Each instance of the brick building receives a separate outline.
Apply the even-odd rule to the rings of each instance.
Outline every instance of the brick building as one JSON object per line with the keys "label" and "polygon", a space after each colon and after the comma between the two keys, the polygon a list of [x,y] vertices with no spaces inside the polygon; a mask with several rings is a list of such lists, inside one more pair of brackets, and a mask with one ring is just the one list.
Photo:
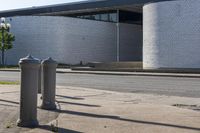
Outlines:
{"label": "brick building", "polygon": [[16,64],[20,58],[30,53],[36,57],[42,59],[50,56],[57,60],[59,63],[70,64],[76,64],[81,61],[85,63],[90,62],[96,62],[139,61],[143,62],[143,67],[156,69],[159,68],[200,68],[200,22],[200,7],[200,0],[113,0],[95,0],[89,1],[71,3],[30,8],[4,11],[0,12],[0,17],[6,17],[8,21],[12,24],[12,32],[16,35],[16,39],[14,48],[7,52],[6,64]]}

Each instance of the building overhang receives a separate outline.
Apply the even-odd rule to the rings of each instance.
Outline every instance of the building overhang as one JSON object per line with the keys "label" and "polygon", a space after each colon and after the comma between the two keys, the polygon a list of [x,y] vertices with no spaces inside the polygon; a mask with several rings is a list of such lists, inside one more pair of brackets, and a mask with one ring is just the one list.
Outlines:
{"label": "building overhang", "polygon": [[124,10],[136,12],[142,12],[142,6],[147,3],[152,2],[167,1],[165,0],[91,0],[87,1],[77,2],[60,4],[45,6],[35,7],[19,9],[3,11],[0,11],[0,17],[22,16],[31,15],[57,15],[55,16],[61,15],[65,15],[77,13],[92,12],[102,11],[111,10]]}

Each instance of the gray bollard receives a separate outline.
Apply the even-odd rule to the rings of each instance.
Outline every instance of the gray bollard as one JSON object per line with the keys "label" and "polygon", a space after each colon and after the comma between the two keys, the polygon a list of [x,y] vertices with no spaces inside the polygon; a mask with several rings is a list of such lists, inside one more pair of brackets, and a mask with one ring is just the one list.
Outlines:
{"label": "gray bollard", "polygon": [[55,98],[56,79],[56,72],[57,62],[53,60],[51,59],[53,58],[49,58],[43,61],[42,62],[42,66],[43,74],[42,79],[43,83],[41,84],[43,84],[42,89],[42,103],[41,108],[44,109],[48,110],[52,110],[56,109]]}
{"label": "gray bollard", "polygon": [[24,127],[34,127],[38,125],[37,116],[37,101],[38,83],[38,73],[40,65],[39,60],[38,60],[34,58],[30,55],[27,56],[27,57],[20,59],[19,64],[19,65],[21,69],[21,85],[20,105],[20,111],[19,118],[17,121],[17,126]]}

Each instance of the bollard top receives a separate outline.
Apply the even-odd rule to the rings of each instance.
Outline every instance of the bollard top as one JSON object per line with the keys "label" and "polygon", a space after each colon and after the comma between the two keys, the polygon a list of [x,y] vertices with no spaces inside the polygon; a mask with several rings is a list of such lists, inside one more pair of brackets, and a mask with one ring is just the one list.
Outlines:
{"label": "bollard top", "polygon": [[29,55],[25,57],[20,59],[19,64],[19,65],[24,64],[40,64],[40,61],[29,54]]}
{"label": "bollard top", "polygon": [[57,65],[57,62],[55,61],[50,57],[48,57],[48,58],[42,61],[42,64],[55,65]]}
{"label": "bollard top", "polygon": [[33,58],[39,61],[40,64],[42,61],[42,59],[37,58]]}

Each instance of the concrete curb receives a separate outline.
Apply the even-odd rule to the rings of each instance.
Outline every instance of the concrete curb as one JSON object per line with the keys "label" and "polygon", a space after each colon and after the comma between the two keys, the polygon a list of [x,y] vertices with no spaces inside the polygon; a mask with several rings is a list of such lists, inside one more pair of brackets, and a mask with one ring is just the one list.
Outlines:
{"label": "concrete curb", "polygon": [[123,72],[104,72],[106,71],[102,72],[86,71],[73,71],[69,72],[57,71],[57,73],[64,73],[79,74],[89,74],[104,75],[114,75],[118,76],[116,75],[123,76],[152,76],[167,77],[176,77],[191,78],[200,78],[200,74],[182,74],[178,73],[180,74],[176,73],[150,73],[134,72],[129,72],[131,73]]}
{"label": "concrete curb", "polygon": [[132,68],[98,68],[82,67],[74,67],[72,68],[71,69],[71,70],[78,71],[103,71],[118,72],[143,72],[147,73],[145,72],[156,73],[178,73],[193,74],[200,74],[200,69],[186,69],[188,68],[182,69],[183,68],[175,69],[177,68],[166,69],[162,68],[158,69],[148,69]]}
{"label": "concrete curb", "polygon": [[[186,72],[182,72],[182,74],[179,70],[176,74],[175,72],[176,71],[174,71],[170,73],[169,71],[167,72],[161,71],[163,72],[159,71],[153,71],[155,72],[149,71],[135,71],[131,72],[125,71],[99,71],[91,70],[93,71],[85,70],[83,69],[82,71],[78,70],[63,69],[61,70],[58,69],[56,72],[58,73],[62,73],[79,74],[89,74],[104,75],[108,75],[125,76],[151,76],[168,77],[174,77],[191,78],[200,78],[200,74],[199,72],[195,73],[194,72],[194,71],[190,73],[189,72],[189,71],[185,73]],[[20,72],[20,70],[18,69],[0,69],[0,71],[13,72]]]}

